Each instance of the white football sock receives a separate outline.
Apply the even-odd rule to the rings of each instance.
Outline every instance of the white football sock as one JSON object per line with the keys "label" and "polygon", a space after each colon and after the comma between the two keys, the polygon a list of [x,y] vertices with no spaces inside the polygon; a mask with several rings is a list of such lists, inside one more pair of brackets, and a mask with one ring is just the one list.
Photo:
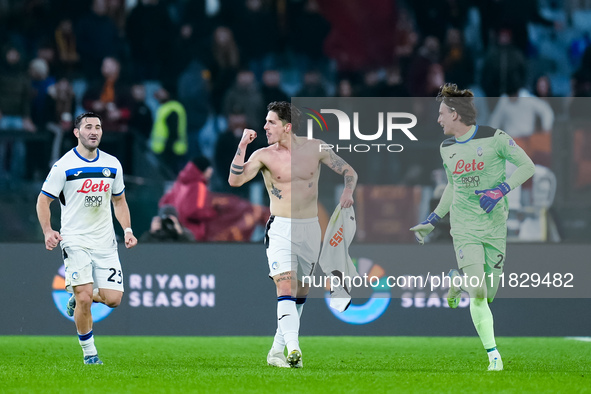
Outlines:
{"label": "white football sock", "polygon": [[287,296],[282,297],[278,297],[277,315],[278,321],[278,328],[282,334],[289,353],[295,349],[300,350],[298,338],[300,318],[296,307],[295,298]]}
{"label": "white football sock", "polygon": [[94,338],[92,329],[89,333],[83,334],[78,334],[79,340],[79,342],[82,348],[84,356],[90,356],[97,355],[97,350],[94,344]]}

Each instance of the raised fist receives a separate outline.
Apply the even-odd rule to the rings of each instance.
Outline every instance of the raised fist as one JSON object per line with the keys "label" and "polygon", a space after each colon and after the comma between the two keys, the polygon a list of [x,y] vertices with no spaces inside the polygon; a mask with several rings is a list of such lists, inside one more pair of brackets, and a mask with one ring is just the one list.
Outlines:
{"label": "raised fist", "polygon": [[244,129],[244,131],[241,139],[240,144],[245,144],[247,145],[254,141],[254,140],[257,136],[257,132],[251,129]]}

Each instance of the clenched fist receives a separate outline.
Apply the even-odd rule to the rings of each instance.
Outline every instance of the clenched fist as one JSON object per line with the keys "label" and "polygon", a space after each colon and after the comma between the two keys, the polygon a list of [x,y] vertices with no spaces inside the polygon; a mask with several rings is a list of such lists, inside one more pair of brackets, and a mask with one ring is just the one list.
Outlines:
{"label": "clenched fist", "polygon": [[254,141],[254,140],[257,136],[257,132],[251,129],[244,129],[244,130],[240,143],[240,145],[244,145],[243,144],[247,145]]}

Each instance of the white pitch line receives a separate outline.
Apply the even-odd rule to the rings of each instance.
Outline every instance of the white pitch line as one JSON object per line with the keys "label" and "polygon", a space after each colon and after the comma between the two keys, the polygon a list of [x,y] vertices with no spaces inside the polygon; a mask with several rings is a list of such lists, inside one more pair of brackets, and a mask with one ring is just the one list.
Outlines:
{"label": "white pitch line", "polygon": [[586,342],[591,342],[591,337],[565,337],[565,339],[570,340],[574,340]]}

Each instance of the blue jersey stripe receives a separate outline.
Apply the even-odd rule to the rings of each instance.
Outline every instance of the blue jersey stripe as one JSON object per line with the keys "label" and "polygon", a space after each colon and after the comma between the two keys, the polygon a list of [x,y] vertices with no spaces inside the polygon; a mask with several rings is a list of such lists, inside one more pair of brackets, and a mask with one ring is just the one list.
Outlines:
{"label": "blue jersey stripe", "polygon": [[42,190],[41,193],[53,199],[57,199],[57,197],[52,195],[52,194],[46,192]]}
{"label": "blue jersey stripe", "polygon": [[[80,179],[91,178],[115,178],[118,169],[111,167],[81,167],[72,169],[66,171],[66,180],[68,181]],[[109,172],[106,176],[103,171],[107,168]]]}
{"label": "blue jersey stripe", "polygon": [[76,148],[77,147],[73,148],[74,153],[82,160],[86,162],[93,163],[91,162],[95,162],[99,159],[100,153],[100,152],[98,149],[96,150],[97,154],[96,158],[89,160],[80,155],[77,150]]}
{"label": "blue jersey stripe", "polygon": [[122,195],[125,191],[125,189],[124,189],[119,193],[113,193],[113,196],[118,196]]}
{"label": "blue jersey stripe", "polygon": [[458,141],[456,138],[456,142],[459,144],[464,144],[468,142],[474,138],[475,137],[479,127],[479,125],[476,125],[475,130],[471,137],[466,140],[467,141]]}
{"label": "blue jersey stripe", "polygon": [[68,176],[73,175],[77,173],[81,174],[88,173],[100,173],[102,174],[103,169],[108,168],[112,175],[117,173],[117,169],[112,167],[96,166],[98,167],[82,167],[70,169],[66,171],[66,176]]}

